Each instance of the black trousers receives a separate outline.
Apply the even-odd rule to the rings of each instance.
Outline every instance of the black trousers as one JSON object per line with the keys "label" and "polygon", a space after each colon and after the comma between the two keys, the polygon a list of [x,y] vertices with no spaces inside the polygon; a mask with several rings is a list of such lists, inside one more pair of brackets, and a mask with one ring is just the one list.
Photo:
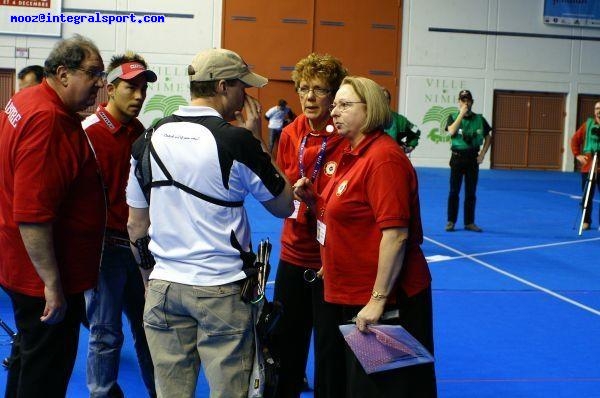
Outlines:
{"label": "black trousers", "polygon": [[45,298],[32,297],[4,289],[11,299],[20,345],[14,346],[11,352],[12,363],[8,371],[5,398],[36,398],[40,397],[57,398],[64,398],[72,372],[77,352],[80,326],[82,320],[85,315],[85,306],[83,293],[72,295],[66,297],[68,307],[63,321],[57,324],[49,325],[39,321],[45,307]]}
{"label": "black trousers", "polygon": [[331,387],[329,383],[339,371],[339,356],[332,355],[330,337],[321,330],[325,320],[331,317],[332,306],[323,302],[323,283],[320,278],[308,283],[304,278],[304,273],[307,268],[298,266],[282,260],[279,263],[275,282],[274,299],[283,304],[283,313],[273,333],[272,340],[273,352],[281,361],[278,386],[275,396],[279,398],[298,398],[301,393],[310,343],[311,333],[314,328],[315,382],[314,394],[315,398],[324,398],[335,397],[330,391]]}
{"label": "black trousers", "polygon": [[450,190],[448,198],[447,213],[447,220],[456,223],[458,215],[459,201],[459,196],[463,178],[465,182],[464,215],[463,213],[464,226],[475,222],[476,189],[478,180],[479,166],[476,155],[462,155],[453,153],[450,160]]}
{"label": "black trousers", "polygon": [[[331,330],[337,329],[337,340],[335,344],[340,347],[344,364],[340,363],[339,367],[345,369],[345,374],[338,378],[338,383],[346,389],[344,394],[337,397],[354,398],[398,398],[436,398],[437,394],[435,368],[433,363],[418,365],[370,374],[366,374],[364,370],[347,344],[338,328],[339,324],[348,323],[364,306],[354,306],[334,305],[337,309],[336,317],[331,318],[330,323]],[[433,354],[434,352],[433,337],[432,304],[431,289],[429,288],[409,298],[403,292],[399,292],[397,304],[389,305],[386,310],[399,309],[399,318],[387,321],[386,324],[400,324],[420,342]]]}
{"label": "black trousers", "polygon": [[[592,184],[585,214],[584,215],[584,222],[592,225],[591,218],[593,207],[593,202],[594,196],[596,189],[600,192],[600,180],[595,172],[594,180]],[[583,209],[585,197],[585,190],[589,173],[581,173],[582,187],[582,200],[581,204]],[[599,221],[600,219],[600,213],[599,215]],[[600,226],[600,220],[599,223]]]}

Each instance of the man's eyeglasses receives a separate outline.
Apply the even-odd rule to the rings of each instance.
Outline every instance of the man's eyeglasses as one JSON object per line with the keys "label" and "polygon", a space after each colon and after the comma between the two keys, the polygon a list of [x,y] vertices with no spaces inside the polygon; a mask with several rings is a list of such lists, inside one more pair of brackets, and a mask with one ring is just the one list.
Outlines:
{"label": "man's eyeglasses", "polygon": [[333,111],[336,107],[338,108],[340,112],[344,112],[348,110],[353,104],[363,103],[364,104],[366,102],[362,101],[341,101],[337,103],[332,103],[329,107],[329,112],[333,112]]}
{"label": "man's eyeglasses", "polygon": [[308,93],[312,91],[313,93],[316,97],[324,97],[331,93],[331,90],[322,88],[321,88],[320,88],[299,87],[298,89],[297,87],[297,93],[301,96],[303,97],[308,95]]}
{"label": "man's eyeglasses", "polygon": [[107,76],[107,73],[104,71],[96,71],[78,67],[75,67],[71,69],[73,69],[82,71],[86,73],[91,79],[96,80],[100,79],[104,80]]}

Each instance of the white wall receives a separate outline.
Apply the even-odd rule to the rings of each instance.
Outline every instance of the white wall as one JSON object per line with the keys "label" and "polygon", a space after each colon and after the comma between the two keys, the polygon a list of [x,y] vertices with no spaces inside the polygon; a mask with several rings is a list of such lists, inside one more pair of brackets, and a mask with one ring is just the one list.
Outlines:
{"label": "white wall", "polygon": [[[446,135],[439,135],[439,123],[432,121],[423,123],[423,117],[434,105],[443,108],[456,106],[456,95],[463,87],[472,91],[475,100],[474,111],[481,113],[492,123],[494,90],[511,90],[567,93],[563,166],[563,170],[570,170],[573,163],[568,141],[576,129],[577,96],[581,93],[600,94],[600,42],[591,41],[430,32],[429,27],[558,35],[600,37],[600,30],[543,24],[543,1],[521,0],[404,0],[404,11],[399,110],[413,122],[421,126],[422,136],[419,147],[412,154],[413,164],[424,166],[447,166],[449,158],[449,145]],[[483,167],[489,167],[489,152]]]}
{"label": "white wall", "polygon": [[[112,56],[130,50],[137,52],[143,56],[158,76],[158,81],[149,87],[146,105],[154,98],[153,103],[162,102],[151,111],[143,110],[140,119],[147,125],[165,112],[165,105],[177,100],[172,96],[181,96],[187,101],[189,97],[189,84],[187,78],[187,67],[194,55],[202,49],[221,46],[221,30],[222,0],[199,0],[195,1],[179,0],[104,0],[100,2],[96,0],[63,0],[62,6],[66,15],[77,15],[92,14],[97,11],[107,15],[115,11],[124,11],[133,12],[138,16],[148,13],[166,14],[165,23],[114,23],[110,25],[101,23],[62,24],[62,37],[69,37],[76,32],[93,40],[99,47],[106,66]],[[14,69],[18,71],[27,65],[42,64],[58,38],[6,35],[0,34],[0,68]],[[15,47],[29,48],[29,59],[15,58]],[[84,10],[84,12],[68,12],[68,10]]]}
{"label": "white wall", "polygon": [[[439,133],[439,121],[422,122],[424,115],[436,105],[441,109],[455,106],[457,92],[464,87],[470,89],[475,97],[474,111],[482,113],[492,124],[493,90],[516,90],[567,93],[563,169],[568,170],[573,163],[568,141],[575,129],[577,98],[578,93],[600,94],[600,42],[589,41],[428,32],[430,27],[600,37],[600,30],[548,25],[543,24],[543,0],[404,0],[399,111],[421,127],[422,137],[419,147],[411,155],[415,165],[447,166],[449,155],[447,136]],[[63,0],[63,9],[98,11],[108,14],[112,11],[135,12],[138,16],[149,12],[166,14],[165,24],[62,24],[63,38],[78,33],[93,39],[99,46],[106,64],[112,55],[130,49],[142,54],[159,76],[159,82],[150,85],[146,104],[156,104],[150,112],[145,107],[140,116],[145,125],[162,115],[168,105],[188,98],[187,66],[194,54],[203,49],[221,45],[222,0],[103,0]],[[0,67],[18,70],[29,64],[42,64],[57,39],[43,37],[0,35]],[[15,47],[30,48],[30,59],[14,59]],[[488,154],[483,167],[490,167]]]}

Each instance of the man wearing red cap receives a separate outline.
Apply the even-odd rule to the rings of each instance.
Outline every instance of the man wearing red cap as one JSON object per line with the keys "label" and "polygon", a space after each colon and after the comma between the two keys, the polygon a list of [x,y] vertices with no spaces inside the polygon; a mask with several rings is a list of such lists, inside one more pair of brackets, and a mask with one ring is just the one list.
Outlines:
{"label": "man wearing red cap", "polygon": [[87,315],[90,325],[90,332],[87,365],[87,383],[91,397],[123,397],[123,393],[117,383],[120,354],[123,342],[122,321],[122,311],[129,320],[142,377],[149,395],[155,397],[153,365],[143,328],[144,284],[141,275],[131,251],[127,234],[128,207],[125,201],[125,190],[128,178],[130,157],[132,144],[145,129],[137,118],[145,101],[148,82],[154,82],[158,79],[155,73],[147,69],[147,65],[143,58],[133,52],[112,58],[107,70],[107,82],[108,103],[100,105],[94,114],[85,119],[82,124],[96,152],[108,198],[108,215],[103,254],[98,285],[85,293]]}

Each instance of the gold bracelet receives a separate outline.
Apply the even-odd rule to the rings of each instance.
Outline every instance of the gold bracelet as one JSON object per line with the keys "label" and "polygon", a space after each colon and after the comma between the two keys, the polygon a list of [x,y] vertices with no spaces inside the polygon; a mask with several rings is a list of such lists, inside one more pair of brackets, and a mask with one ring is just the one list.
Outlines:
{"label": "gold bracelet", "polygon": [[382,300],[387,298],[387,295],[380,293],[375,290],[373,290],[371,295],[374,300]]}

